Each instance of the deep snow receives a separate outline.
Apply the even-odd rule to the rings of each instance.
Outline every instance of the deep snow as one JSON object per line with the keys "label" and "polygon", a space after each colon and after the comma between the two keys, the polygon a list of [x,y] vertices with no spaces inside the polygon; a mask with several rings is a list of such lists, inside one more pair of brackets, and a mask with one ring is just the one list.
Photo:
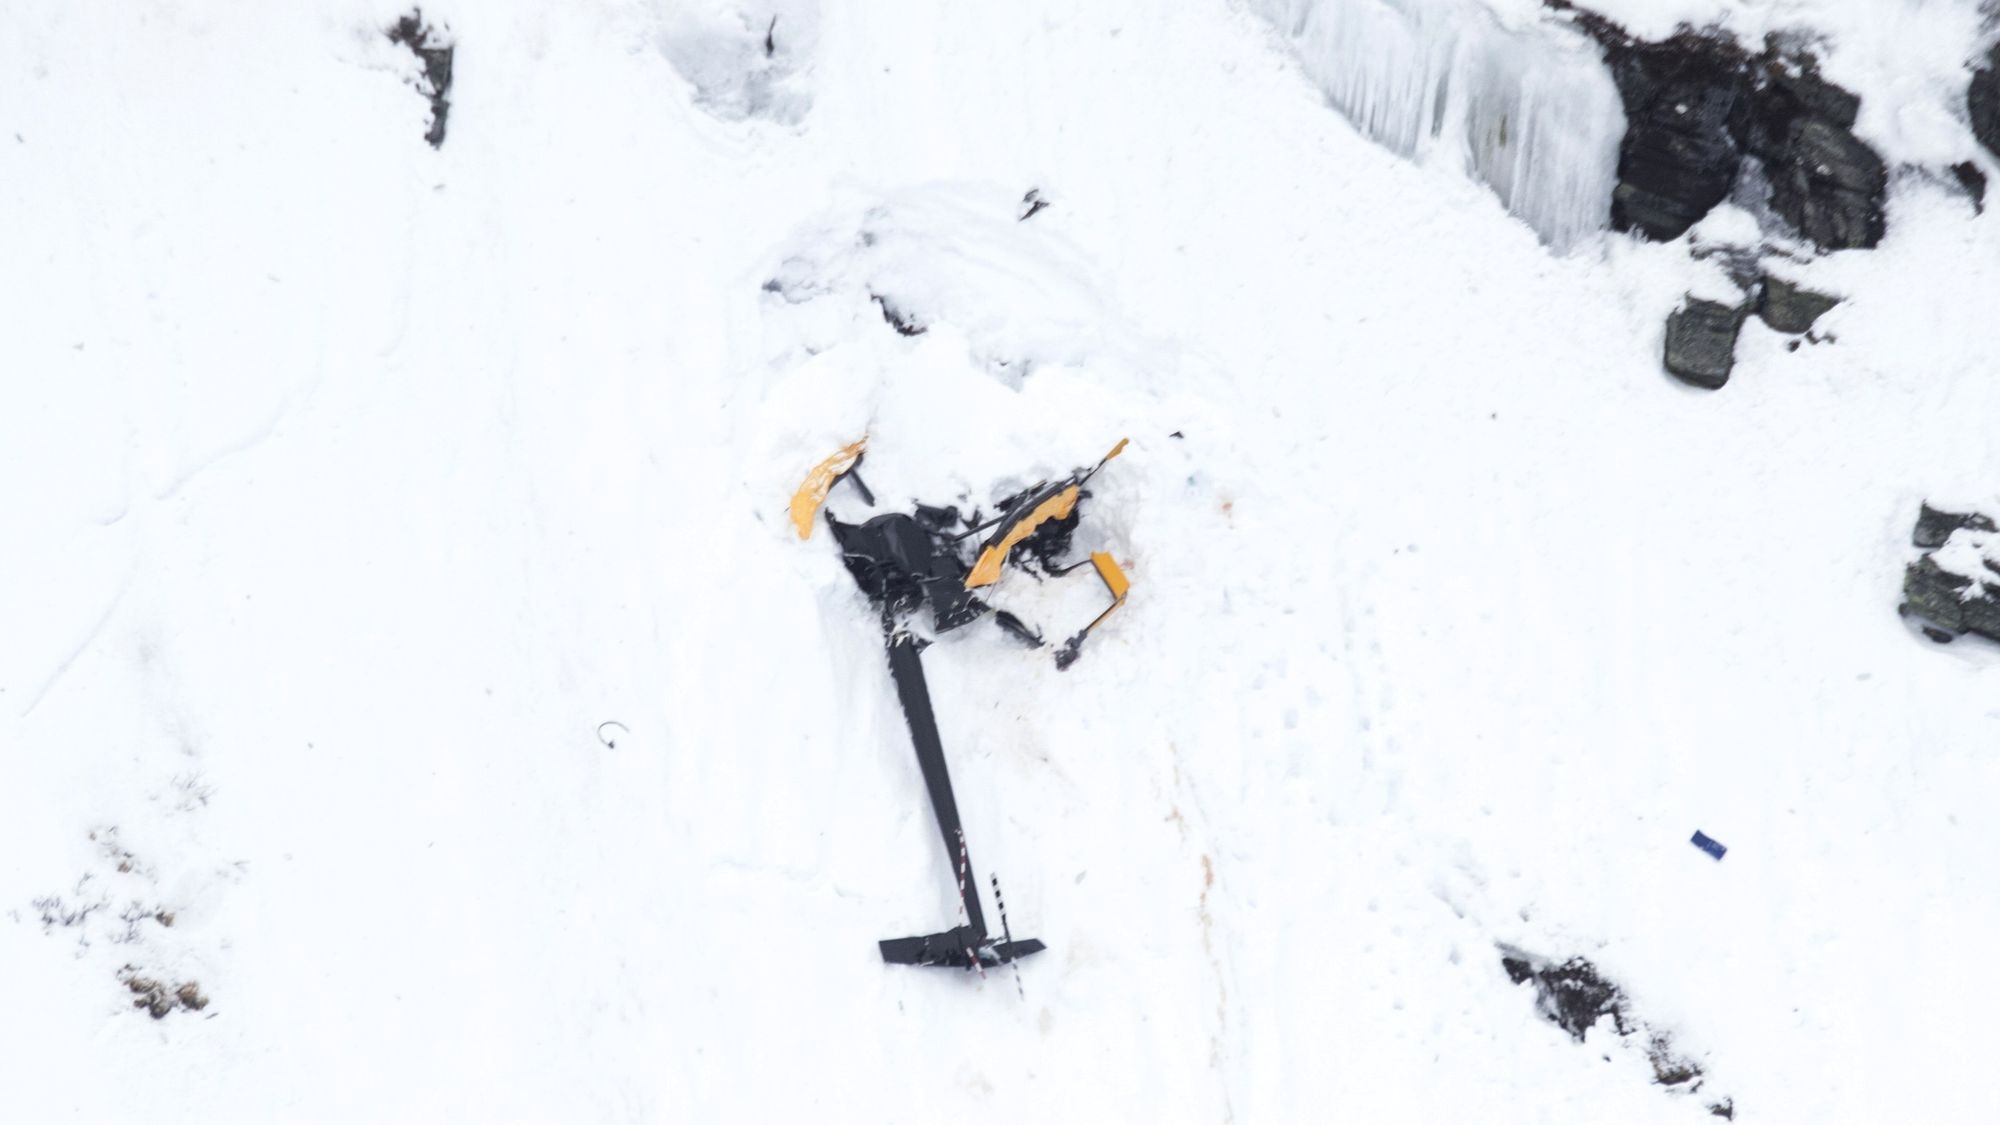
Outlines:
{"label": "deep snow", "polygon": [[[1892,611],[1923,496],[1997,497],[2000,452],[1991,311],[2000,300],[2000,222],[1915,170],[1895,179],[1884,246],[1795,264],[1798,280],[1846,297],[1798,351],[1753,320],[1726,390],[1698,395],[1660,373],[1660,320],[1682,295],[1720,284],[1687,250],[1603,235],[1560,257],[1457,169],[1407,162],[1354,130],[1260,14],[1231,4],[597,3],[437,5],[458,41],[449,140],[433,152],[412,58],[380,34],[402,10],[387,4],[27,3],[10,8],[0,46],[0,309],[6,309],[0,610],[0,1105],[9,1121],[1139,1120],[1698,1121],[1725,1095],[1743,1122],[1992,1121],[1995,1036],[2000,680],[1991,648],[1923,642]],[[872,943],[948,920],[945,870],[869,614],[823,535],[798,543],[783,506],[806,467],[866,430],[869,484],[887,499],[992,495],[1133,441],[1090,500],[1080,541],[1126,560],[1134,595],[1067,673],[982,625],[925,654],[975,856],[1005,880],[1014,925],[1051,943],[1014,981],[882,967]],[[1970,3],[1741,2],[1715,8],[1745,25],[1823,28],[1830,76],[1866,95],[1859,131],[1899,164],[1973,154],[1948,78],[1980,42]],[[1693,1097],[1653,1086],[1642,1047],[1599,1029],[1579,1048],[1502,972],[1497,944],[1594,961],[1709,1077]],[[122,966],[201,986],[209,1007],[150,1020],[116,978]],[[1634,28],[1702,6],[1605,2]],[[908,338],[883,323],[878,294],[930,325]],[[1743,215],[1719,213],[1690,239],[1744,237]],[[1730,847],[1720,864],[1687,843],[1697,827]],[[1052,206],[1016,222],[1031,187]]]}

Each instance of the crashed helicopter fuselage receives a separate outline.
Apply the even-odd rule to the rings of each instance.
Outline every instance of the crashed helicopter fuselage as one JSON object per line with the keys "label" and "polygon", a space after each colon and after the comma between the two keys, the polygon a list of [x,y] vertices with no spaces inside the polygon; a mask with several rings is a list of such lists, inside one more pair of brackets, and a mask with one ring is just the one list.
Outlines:
{"label": "crashed helicopter fuselage", "polygon": [[[975,592],[997,584],[1009,559],[1032,563],[1049,576],[1062,576],[1084,564],[1057,564],[1076,528],[1088,481],[1126,446],[1123,440],[1096,465],[1003,499],[1000,514],[988,521],[962,516],[956,508],[918,505],[913,513],[885,512],[853,524],[823,513],[847,567],[864,594],[879,608],[888,663],[956,884],[963,919],[956,927],[923,936],[886,939],[879,943],[884,962],[977,969],[1006,964],[1046,948],[1037,938],[1014,939],[1002,909],[1002,933],[997,939],[988,931],[921,661],[921,649],[932,642],[919,633],[921,621],[934,638],[993,612],[997,624],[1025,642],[1041,647],[1041,635],[1004,610],[996,610]],[[816,465],[792,500],[791,517],[800,539],[808,539],[833,487],[846,480],[871,508],[874,500],[857,472],[865,450],[863,438]],[[1087,559],[1112,597],[1111,605],[1055,650],[1058,669],[1072,665],[1089,635],[1124,602],[1131,585],[1110,553],[1099,551]]]}

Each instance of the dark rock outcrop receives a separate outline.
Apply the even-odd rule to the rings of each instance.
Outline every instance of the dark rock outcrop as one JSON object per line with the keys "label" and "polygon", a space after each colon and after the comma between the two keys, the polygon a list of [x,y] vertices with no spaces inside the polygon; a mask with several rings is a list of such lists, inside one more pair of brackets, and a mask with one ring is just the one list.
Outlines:
{"label": "dark rock outcrop", "polygon": [[[2000,643],[2000,532],[1995,532],[1995,521],[1985,514],[1949,512],[1924,504],[1912,534],[1913,542],[1927,552],[1906,568],[1901,613],[1917,619],[1926,635],[1943,643],[1968,632]],[[1948,551],[1951,555],[1948,564],[1939,560]]]}
{"label": "dark rock outcrop", "polygon": [[1790,334],[1801,334],[1810,330],[1819,317],[1839,303],[1839,298],[1810,291],[1778,278],[1766,276],[1761,287],[1756,311],[1759,317],[1774,330]]}
{"label": "dark rock outcrop", "polygon": [[1617,230],[1637,230],[1662,241],[1678,237],[1730,194],[1738,175],[1743,153],[1730,122],[1739,116],[1747,91],[1740,60],[1691,34],[1658,43],[1630,42],[1608,52],[1614,78],[1626,106],[1628,121],[1612,201],[1612,223]]}
{"label": "dark rock outcrop", "polygon": [[424,138],[435,148],[440,148],[445,138],[447,118],[450,109],[449,90],[452,82],[455,47],[447,35],[424,21],[420,8],[400,19],[387,33],[390,40],[409,49],[423,65],[423,76],[417,87],[431,104],[432,120]]}
{"label": "dark rock outcrop", "polygon": [[1885,231],[1886,169],[1881,159],[1846,128],[1818,116],[1799,119],[1790,128],[1777,157],[1764,160],[1771,183],[1770,204],[1821,249],[1870,248],[1878,245]]}
{"label": "dark rock outcrop", "polygon": [[1979,142],[1996,155],[2000,155],[2000,45],[1996,45],[1987,56],[1983,65],[1976,69],[1968,88],[1967,101],[1972,129]]}
{"label": "dark rock outcrop", "polygon": [[1684,382],[1706,389],[1718,389],[1725,385],[1733,368],[1735,344],[1745,315],[1745,309],[1707,300],[1690,299],[1668,317],[1665,330],[1664,364],[1668,372]]}
{"label": "dark rock outcrop", "polygon": [[1570,16],[1576,27],[1600,45],[1628,117],[1611,207],[1613,229],[1637,231],[1661,242],[1677,238],[1730,194],[1740,172],[1743,150],[1740,126],[1750,94],[1749,56],[1731,40],[1684,29],[1666,40],[1650,42],[1633,37],[1619,25],[1568,0],[1544,0],[1547,7]]}
{"label": "dark rock outcrop", "polygon": [[1942,546],[1954,531],[1964,528],[1985,532],[1997,530],[1994,521],[1979,512],[1954,512],[1932,507],[1927,502],[1920,505],[1920,512],[1913,531],[1913,546],[1928,550]]}
{"label": "dark rock outcrop", "polygon": [[1612,225],[1660,240],[1677,238],[1732,192],[1748,159],[1759,161],[1770,184],[1770,207],[1823,249],[1873,247],[1883,236],[1887,175],[1882,160],[1851,132],[1861,102],[1858,96],[1821,78],[1812,58],[1781,46],[1775,36],[1755,55],[1722,32],[1685,29],[1658,43],[1637,39],[1611,21],[1564,0],[1544,0],[1550,8],[1569,14],[1577,27],[1600,43],[1629,119],[1612,200]]}
{"label": "dark rock outcrop", "polygon": [[1970,160],[1952,165],[1950,169],[1957,181],[1973,202],[1976,212],[1983,212],[1983,205],[1987,184],[1987,176]]}
{"label": "dark rock outcrop", "polygon": [[1822,249],[1863,248],[1877,246],[1885,230],[1886,167],[1878,155],[1851,132],[1862,102],[1858,96],[1823,79],[1810,56],[1787,56],[1773,43],[1749,67],[1753,94],[1741,126],[1744,149],[1761,161],[1771,184],[1770,204],[1777,211]]}
{"label": "dark rock outcrop", "polygon": [[[1995,585],[1980,584],[1979,592],[1973,593],[1974,580],[1943,569],[1930,554],[1907,567],[1904,586],[1905,610],[1933,626],[1933,639],[1943,639],[1969,633],[2000,642],[2000,598],[1995,595]],[[2000,586],[2000,573],[1993,573],[1991,582]]]}

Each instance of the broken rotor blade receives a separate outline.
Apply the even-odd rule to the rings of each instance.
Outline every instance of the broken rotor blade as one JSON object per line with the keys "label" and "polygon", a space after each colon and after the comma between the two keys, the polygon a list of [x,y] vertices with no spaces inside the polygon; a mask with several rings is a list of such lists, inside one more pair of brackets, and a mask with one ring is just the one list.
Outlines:
{"label": "broken rotor blade", "polygon": [[1019,518],[1004,526],[988,541],[966,580],[966,587],[970,589],[992,584],[998,580],[1002,566],[1012,549],[1034,532],[1039,526],[1051,520],[1067,519],[1073,511],[1081,493],[1079,484],[1071,483],[1045,497]]}
{"label": "broken rotor blade", "polygon": [[1069,518],[1081,496],[1081,486],[1126,448],[1130,439],[1122,439],[1090,470],[1074,473],[1064,485],[1039,486],[1049,490],[1024,507],[1025,513],[1009,521],[1003,519],[1001,528],[987,540],[966,581],[967,589],[989,585],[997,581],[1009,553],[1045,522]]}
{"label": "broken rotor blade", "polygon": [[843,476],[854,468],[865,448],[868,439],[864,436],[825,459],[810,471],[790,502],[790,517],[801,541],[810,538],[817,513],[834,484]]}
{"label": "broken rotor blade", "polygon": [[1113,602],[1080,631],[1068,640],[1056,654],[1056,663],[1059,670],[1065,669],[1077,659],[1082,645],[1089,635],[1125,602],[1131,586],[1131,582],[1110,553],[1092,552],[1090,559],[1100,578],[1113,597]]}

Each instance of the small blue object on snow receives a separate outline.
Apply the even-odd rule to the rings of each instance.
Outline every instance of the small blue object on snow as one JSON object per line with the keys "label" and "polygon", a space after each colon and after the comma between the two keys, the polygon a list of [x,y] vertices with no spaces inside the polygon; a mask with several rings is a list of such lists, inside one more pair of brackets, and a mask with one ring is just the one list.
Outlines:
{"label": "small blue object on snow", "polygon": [[1727,851],[1726,846],[1708,836],[1700,830],[1695,830],[1690,842],[1719,862]]}

